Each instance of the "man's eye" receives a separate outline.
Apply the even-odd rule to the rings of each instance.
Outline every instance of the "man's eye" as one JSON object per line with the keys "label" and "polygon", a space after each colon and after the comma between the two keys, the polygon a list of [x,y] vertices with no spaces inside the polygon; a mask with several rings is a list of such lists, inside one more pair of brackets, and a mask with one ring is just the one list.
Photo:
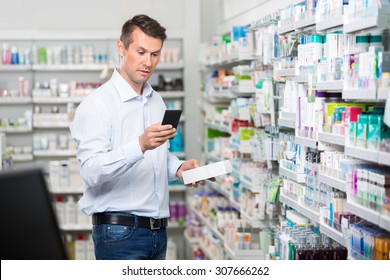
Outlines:
{"label": "man's eye", "polygon": [[143,55],[145,53],[143,52],[137,52],[141,55]]}

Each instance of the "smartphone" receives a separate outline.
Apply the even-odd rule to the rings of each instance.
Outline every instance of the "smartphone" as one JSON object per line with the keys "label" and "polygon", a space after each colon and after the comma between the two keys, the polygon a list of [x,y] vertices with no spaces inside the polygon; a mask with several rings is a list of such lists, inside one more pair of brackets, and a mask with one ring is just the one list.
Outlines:
{"label": "smartphone", "polygon": [[166,110],[161,124],[163,125],[170,124],[176,129],[177,129],[182,111],[183,110]]}

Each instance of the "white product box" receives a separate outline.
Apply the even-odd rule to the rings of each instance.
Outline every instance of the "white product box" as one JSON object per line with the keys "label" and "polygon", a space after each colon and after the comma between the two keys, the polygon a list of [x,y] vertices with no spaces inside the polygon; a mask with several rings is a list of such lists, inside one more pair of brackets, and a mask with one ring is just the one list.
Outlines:
{"label": "white product box", "polygon": [[221,161],[207,165],[197,168],[185,171],[182,173],[184,182],[184,184],[190,184],[190,183],[199,181],[218,176],[232,172],[232,166],[230,160],[224,160],[226,161]]}

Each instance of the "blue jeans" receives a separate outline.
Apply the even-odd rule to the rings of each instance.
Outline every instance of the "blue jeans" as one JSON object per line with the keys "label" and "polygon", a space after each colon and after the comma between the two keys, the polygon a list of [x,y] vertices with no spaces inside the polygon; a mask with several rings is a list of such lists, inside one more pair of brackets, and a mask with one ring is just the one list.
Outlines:
{"label": "blue jeans", "polygon": [[104,224],[93,226],[93,230],[92,234],[94,245],[95,256],[97,260],[165,260],[166,256],[167,242],[167,233],[165,228],[154,230],[138,227],[138,221],[137,216],[134,216],[134,226],[128,226]]}

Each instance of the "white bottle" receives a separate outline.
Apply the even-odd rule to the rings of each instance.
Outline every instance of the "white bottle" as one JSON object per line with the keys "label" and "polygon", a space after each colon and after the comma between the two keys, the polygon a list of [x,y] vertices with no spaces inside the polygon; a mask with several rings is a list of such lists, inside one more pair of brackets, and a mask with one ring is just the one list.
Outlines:
{"label": "white bottle", "polygon": [[86,258],[86,242],[84,239],[84,235],[82,234],[78,234],[75,241],[75,260],[85,260]]}
{"label": "white bottle", "polygon": [[72,225],[76,224],[76,204],[73,196],[69,196],[66,203],[65,208],[65,221],[67,225]]}
{"label": "white bottle", "polygon": [[64,209],[65,205],[64,204],[63,197],[61,196],[57,196],[55,204],[55,208],[58,222],[59,225],[63,225],[65,222],[64,214],[65,210]]}

